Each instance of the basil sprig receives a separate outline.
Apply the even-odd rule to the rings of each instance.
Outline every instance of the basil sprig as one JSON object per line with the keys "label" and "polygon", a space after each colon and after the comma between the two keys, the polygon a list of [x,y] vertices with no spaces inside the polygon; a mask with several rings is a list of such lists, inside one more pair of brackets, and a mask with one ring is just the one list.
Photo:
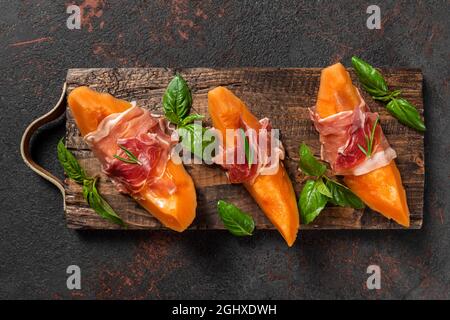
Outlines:
{"label": "basil sprig", "polygon": [[181,143],[186,150],[188,150],[201,160],[203,158],[210,155],[203,155],[203,152],[206,147],[215,140],[212,136],[209,139],[205,137],[205,133],[207,129],[196,123],[191,123],[178,128],[178,132],[181,139]]}
{"label": "basil sprig", "polygon": [[125,226],[125,224],[122,219],[118,216],[112,208],[106,201],[99,193],[96,185],[98,178],[92,178],[87,180],[84,180],[83,185],[83,195],[85,199],[88,203],[91,208],[98,214],[102,217],[118,225]]}
{"label": "basil sprig", "polygon": [[371,95],[373,99],[382,101],[387,103],[387,109],[389,113],[399,120],[399,122],[420,132],[424,132],[426,128],[421,118],[419,113],[415,107],[405,99],[399,97],[402,91],[398,90],[390,91],[381,73],[376,69],[365,61],[353,55],[352,59],[352,63],[359,80],[366,91]]}
{"label": "basil sprig", "polygon": [[[189,151],[197,157],[202,158],[204,148],[215,140],[213,139],[205,139],[204,135],[207,128],[193,122],[203,119],[204,115],[194,114],[189,114],[192,106],[192,97],[190,89],[187,83],[180,74],[177,74],[171,81],[168,86],[163,97],[162,101],[165,117],[171,122],[177,125],[177,130],[182,128],[186,130],[179,130],[178,132],[180,136],[181,142],[185,149]],[[196,142],[200,144],[202,148],[194,148]]]}
{"label": "basil sprig", "polygon": [[96,186],[98,179],[97,177],[89,177],[71,152],[66,148],[62,138],[57,145],[57,157],[68,177],[78,183],[82,185],[83,196],[91,208],[98,214],[105,219],[122,226],[126,226],[124,222],[114,211],[104,198],[100,195]]}
{"label": "basil sprig", "polygon": [[166,118],[175,124],[180,124],[183,119],[188,115],[192,104],[192,96],[189,88],[185,80],[178,73],[170,82],[163,97],[163,107]]}
{"label": "basil sprig", "polygon": [[223,200],[219,200],[217,204],[217,209],[220,217],[224,225],[233,235],[238,236],[249,236],[253,233],[255,226],[252,216],[244,212],[237,207],[231,203],[227,202]]}
{"label": "basil sprig", "polygon": [[338,182],[329,178],[325,174],[326,170],[326,166],[315,158],[310,149],[305,143],[302,143],[299,150],[300,156],[299,167],[305,174],[312,177],[316,177],[316,179],[308,179],[305,184],[300,194],[299,203],[298,203],[300,210],[302,223],[308,224],[312,222],[320,213],[325,207],[328,202],[343,207],[350,207],[358,209],[364,208],[364,204],[350,189]]}
{"label": "basil sprig", "polygon": [[420,117],[419,113],[415,107],[405,99],[401,98],[393,98],[387,105],[386,107],[389,112],[403,124],[410,127],[415,129],[421,132],[425,132],[426,128],[423,122]]}
{"label": "basil sprig", "polygon": [[326,205],[328,201],[328,197],[319,191],[320,180],[323,185],[322,177],[317,180],[307,180],[302,190],[300,195],[299,204],[301,212],[301,221],[306,224],[311,223],[320,213]]}
{"label": "basil sprig", "polygon": [[352,60],[352,64],[364,89],[375,99],[384,101],[389,100],[390,92],[384,78],[379,71],[363,60],[353,55]]}
{"label": "basil sprig", "polygon": [[310,149],[305,143],[302,143],[300,147],[299,152],[300,157],[299,164],[300,169],[308,176],[319,176],[323,175],[326,171],[326,165],[320,162],[315,158]]}
{"label": "basil sprig", "polygon": [[59,161],[68,177],[78,183],[83,185],[83,181],[88,179],[87,175],[83,168],[79,164],[77,160],[72,153],[67,150],[64,143],[62,138],[57,145],[57,156]]}
{"label": "basil sprig", "polygon": [[191,114],[193,115],[189,115],[185,118],[180,121],[179,126],[183,127],[189,124],[194,122],[195,121],[203,119],[204,117],[203,115],[195,114]]}
{"label": "basil sprig", "polygon": [[326,185],[331,194],[331,197],[329,197],[328,201],[333,204],[343,207],[349,207],[357,209],[361,209],[365,207],[364,204],[359,197],[354,194],[351,190],[342,184],[334,180],[327,178]]}
{"label": "basil sprig", "polygon": [[253,149],[250,148],[250,145],[248,137],[247,137],[244,129],[240,128],[239,131],[241,135],[242,139],[244,143],[244,150],[245,158],[247,161],[249,169],[253,163]]}

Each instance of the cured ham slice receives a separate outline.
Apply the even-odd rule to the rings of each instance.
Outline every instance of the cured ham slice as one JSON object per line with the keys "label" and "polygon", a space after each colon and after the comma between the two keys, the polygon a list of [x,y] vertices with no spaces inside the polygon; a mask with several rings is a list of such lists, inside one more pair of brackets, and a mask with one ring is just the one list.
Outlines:
{"label": "cured ham slice", "polygon": [[[274,141],[272,138],[272,128],[269,118],[264,118],[259,121],[260,127],[256,130],[252,129],[241,117],[240,122],[240,128],[234,131],[236,135],[235,143],[224,147],[220,143],[219,150],[219,154],[213,158],[213,162],[219,164],[226,170],[228,179],[232,183],[248,183],[253,184],[257,176],[262,175],[273,175],[278,171],[280,160],[284,160],[284,149],[281,143],[278,139]],[[252,155],[251,164],[245,156],[245,147],[244,134],[248,142],[249,151]]]}
{"label": "cured ham slice", "polygon": [[362,175],[374,170],[385,166],[391,162],[397,156],[395,151],[391,148],[379,125],[375,129],[372,153],[369,158],[361,149],[361,147],[367,150],[368,146],[366,137],[370,137],[374,125],[379,114],[370,112],[369,109],[361,97],[359,105],[352,110],[342,111],[332,115],[323,118],[316,112],[315,107],[310,109],[311,118],[316,128],[320,135],[321,149],[321,158],[329,163],[333,172],[337,175]]}
{"label": "cured ham slice", "polygon": [[[143,188],[147,186],[152,189],[171,194],[175,192],[176,188],[174,184],[170,185],[159,186],[158,183],[165,171],[171,148],[174,143],[169,135],[168,122],[163,118],[151,115],[149,111],[134,105],[133,107],[121,113],[112,114],[101,121],[97,129],[85,136],[85,140],[101,163],[104,173],[109,176],[119,191],[124,193],[128,193],[136,197]],[[127,156],[124,148],[137,157],[138,163],[131,163],[120,160],[116,155],[125,160]]]}

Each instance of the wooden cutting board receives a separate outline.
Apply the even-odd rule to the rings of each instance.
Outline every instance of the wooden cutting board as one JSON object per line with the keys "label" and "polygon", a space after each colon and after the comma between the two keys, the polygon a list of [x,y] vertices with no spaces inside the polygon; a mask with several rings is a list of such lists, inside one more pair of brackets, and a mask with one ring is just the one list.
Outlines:
{"label": "wooden cutting board", "polygon": [[[313,148],[314,154],[319,155],[319,138],[309,117],[308,108],[315,104],[319,84],[321,68],[245,68],[223,69],[199,68],[180,69],[156,68],[123,68],[119,69],[69,69],[67,76],[68,93],[76,87],[84,85],[101,92],[107,92],[118,98],[130,101],[135,100],[138,105],[162,114],[161,100],[166,87],[176,72],[181,73],[191,87],[193,98],[193,111],[205,115],[207,124],[211,125],[207,110],[207,92],[217,86],[226,86],[245,102],[257,118],[268,117],[272,120],[273,127],[281,129],[282,141],[286,150],[285,164],[298,196],[305,178],[297,169],[299,144],[304,141]],[[402,125],[387,112],[383,105],[375,102],[361,90],[372,111],[379,112],[383,130],[389,141],[398,154],[396,161],[402,176],[411,213],[411,229],[421,229],[423,218],[424,177],[424,136]],[[242,186],[229,184],[223,171],[218,166],[190,165],[186,167],[193,178],[197,191],[197,216],[190,229],[224,229],[215,209],[218,199],[227,199],[254,216],[257,229],[273,229],[272,225],[265,217],[254,201]],[[101,173],[99,164],[81,137],[69,109],[67,109],[66,134],[67,147],[75,154],[84,168],[92,175],[97,174],[101,176],[99,188],[101,193],[124,220],[133,224],[128,229],[164,229],[162,225],[129,197],[118,193],[108,178]],[[369,209],[357,210],[349,208],[327,207],[312,224],[300,227],[304,229],[396,229],[401,227]],[[101,218],[87,205],[77,184],[66,178],[66,217],[68,227],[80,229],[115,229],[119,227]],[[423,114],[422,75],[420,69],[382,69],[388,84],[392,89],[401,89],[404,97],[410,100]],[[358,84],[355,74],[351,71],[354,83]]]}

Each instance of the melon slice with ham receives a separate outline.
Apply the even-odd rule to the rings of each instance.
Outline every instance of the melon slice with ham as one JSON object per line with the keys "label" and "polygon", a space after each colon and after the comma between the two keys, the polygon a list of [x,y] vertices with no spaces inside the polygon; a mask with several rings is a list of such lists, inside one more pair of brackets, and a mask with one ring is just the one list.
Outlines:
{"label": "melon slice with ham", "polygon": [[[169,157],[171,145],[170,136],[164,131],[166,123],[165,119],[152,116],[149,111],[105,93],[99,93],[86,87],[78,87],[71,92],[68,97],[68,104],[77,125],[83,137],[101,164],[103,170],[111,179],[118,190],[131,196],[165,226],[173,230],[181,232],[189,226],[195,217],[196,209],[196,193],[192,179],[181,164],[175,164]],[[137,163],[131,163],[118,159],[117,156],[127,160],[123,147],[137,157]]]}
{"label": "melon slice with ham", "polygon": [[[277,162],[277,167],[272,174],[257,174],[253,177],[254,171],[251,170],[257,165],[238,165],[232,168],[227,168],[229,177],[233,176],[235,183],[239,181],[239,176],[241,176],[242,183],[255,200],[264,213],[275,226],[284,238],[288,246],[292,246],[296,238],[299,227],[299,216],[295,193],[291,182],[282,162]],[[218,87],[208,92],[208,110],[211,117],[214,128],[220,131],[225,140],[224,145],[229,146],[235,143],[227,140],[226,129],[252,129],[257,131],[268,126],[267,119],[258,120],[241,100],[229,90],[224,87]],[[253,179],[245,179],[248,177]]]}
{"label": "melon slice with ham", "polygon": [[[409,227],[410,221],[405,189],[404,189],[399,171],[395,163],[395,152],[387,145],[382,145],[388,141],[384,139],[380,144],[380,153],[370,159],[365,159],[366,163],[358,164],[364,174],[359,174],[355,171],[351,174],[344,174],[344,183],[372,209],[393,220],[405,227]],[[315,112],[321,119],[328,119],[335,118],[360,108],[367,113],[364,109],[365,104],[352,82],[349,74],[342,64],[338,63],[324,69],[321,74],[320,85]],[[355,157],[360,161],[362,151],[350,142],[346,146],[354,148],[348,153],[353,155],[350,161],[354,161]],[[353,138],[362,141],[355,132]],[[348,158],[342,157],[343,161]],[[371,121],[373,125],[373,115]]]}

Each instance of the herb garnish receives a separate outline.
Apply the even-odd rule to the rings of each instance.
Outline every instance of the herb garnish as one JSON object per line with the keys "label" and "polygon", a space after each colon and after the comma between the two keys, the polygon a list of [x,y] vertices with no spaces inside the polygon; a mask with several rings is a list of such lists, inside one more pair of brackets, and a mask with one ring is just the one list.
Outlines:
{"label": "herb garnish", "polygon": [[62,137],[57,146],[57,157],[68,177],[78,183],[82,185],[83,195],[91,208],[102,217],[114,223],[125,226],[124,221],[118,216],[107,202],[100,195],[96,186],[98,179],[97,177],[89,177],[73,155],[65,146]]}
{"label": "herb garnish", "polygon": [[[207,140],[204,136],[206,129],[199,124],[193,122],[195,121],[203,119],[204,115],[194,114],[189,114],[192,104],[192,97],[191,92],[187,83],[179,73],[170,82],[163,97],[162,102],[165,116],[168,120],[177,125],[177,129],[186,129],[184,130],[178,130],[182,145],[193,154],[201,159],[203,158],[203,152],[204,148],[215,140],[212,138]],[[198,143],[199,148],[195,147]],[[201,140],[201,144],[197,142]]]}
{"label": "herb garnish", "polygon": [[57,145],[57,156],[59,161],[68,177],[78,183],[83,185],[83,181],[89,179],[85,171],[79,164],[77,160],[70,151],[69,152],[65,146],[62,138]]}
{"label": "herb garnish", "polygon": [[416,108],[410,103],[406,99],[400,98],[393,98],[386,106],[387,110],[403,124],[413,128],[419,131],[424,132],[426,128]]}
{"label": "herb garnish", "polygon": [[126,163],[142,165],[142,164],[134,154],[129,150],[125,147],[121,145],[119,145],[120,149],[122,149],[128,157],[129,158],[124,158],[120,156],[115,154],[113,157],[117,159]]}
{"label": "herb garnish", "polygon": [[255,227],[254,221],[251,215],[247,214],[231,203],[227,202],[223,200],[219,200],[217,204],[218,213],[224,225],[233,235],[238,236],[251,236]]}
{"label": "herb garnish", "polygon": [[326,171],[326,165],[320,162],[315,158],[310,149],[305,143],[302,143],[299,150],[299,157],[300,155],[299,165],[300,169],[308,176],[322,176]]}
{"label": "herb garnish", "polygon": [[426,129],[425,125],[421,119],[420,115],[416,108],[409,102],[405,99],[399,97],[402,91],[398,90],[390,91],[385,80],[379,71],[365,61],[353,55],[352,60],[352,64],[359,79],[364,89],[371,95],[373,99],[382,101],[388,104],[386,107],[390,114],[399,120],[403,124],[423,133]]}
{"label": "herb garnish", "polygon": [[359,144],[358,143],[358,148],[365,154],[367,158],[370,158],[372,154],[373,150],[373,146],[376,128],[378,124],[379,120],[379,116],[378,115],[372,127],[370,137],[365,134],[365,137],[367,149],[363,149],[365,148]]}
{"label": "herb garnish", "polygon": [[298,205],[300,209],[302,223],[308,224],[312,222],[320,213],[325,207],[328,202],[343,207],[351,207],[357,209],[364,208],[364,204],[350,189],[338,182],[330,178],[325,175],[326,170],[326,166],[315,158],[310,149],[305,143],[302,143],[299,151],[300,156],[299,167],[308,176],[316,177],[316,179],[308,179],[305,184],[301,192]]}
{"label": "herb garnish", "polygon": [[86,180],[84,180],[83,185],[83,195],[86,200],[91,208],[98,214],[105,219],[122,226],[125,226],[125,224],[121,218],[120,218],[106,201],[103,197],[101,197],[96,186],[98,179],[97,177]]}
{"label": "herb garnish", "polygon": [[178,125],[189,113],[192,103],[192,96],[188,86],[185,80],[178,73],[171,81],[168,86],[162,100],[164,112],[167,119],[168,119],[173,123]]}
{"label": "herb garnish", "polygon": [[253,163],[253,150],[250,148],[249,141],[248,137],[247,137],[245,132],[244,129],[240,128],[239,131],[241,134],[242,138],[244,142],[244,147],[245,157],[247,161],[248,165],[249,169]]}

